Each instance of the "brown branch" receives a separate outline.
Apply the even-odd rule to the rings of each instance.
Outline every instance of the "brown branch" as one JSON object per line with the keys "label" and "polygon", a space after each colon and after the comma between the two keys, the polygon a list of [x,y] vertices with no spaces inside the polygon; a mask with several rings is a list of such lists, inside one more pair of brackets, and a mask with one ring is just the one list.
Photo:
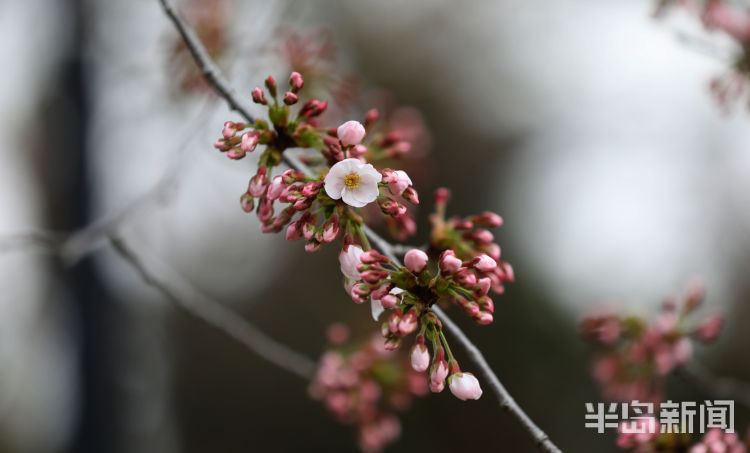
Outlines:
{"label": "brown branch", "polygon": [[[481,352],[452,320],[436,306],[434,310],[448,328],[448,332],[453,335],[464,348],[476,365],[488,379],[492,390],[503,409],[511,413],[532,438],[540,450],[552,453],[562,452],[518,405],[503,386],[485,359]],[[244,116],[247,121],[254,122],[253,118],[237,98],[227,81],[221,74],[192,28],[179,14],[169,0],[159,0],[168,16],[181,34],[197,65],[205,76],[207,81],[228,104],[232,108]],[[399,262],[393,251],[393,246],[378,235],[366,225],[363,226],[364,231],[377,248],[395,262]],[[285,163],[296,170],[308,174],[312,174],[307,167],[288,153],[283,154]]]}

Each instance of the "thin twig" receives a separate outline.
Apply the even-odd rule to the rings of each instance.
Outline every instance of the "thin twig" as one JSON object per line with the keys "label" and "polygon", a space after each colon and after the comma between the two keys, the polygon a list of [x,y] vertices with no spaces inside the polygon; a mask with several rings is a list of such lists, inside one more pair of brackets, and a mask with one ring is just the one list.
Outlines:
{"label": "thin twig", "polygon": [[[501,383],[484,358],[481,352],[452,320],[436,306],[434,310],[448,328],[448,332],[453,335],[468,353],[471,358],[491,383],[491,388],[499,402],[501,407],[511,413],[534,440],[540,450],[553,453],[562,452],[559,448],[554,445],[548,437],[528,416],[515,402]],[[172,5],[170,0],[159,0],[167,14],[182,36],[196,63],[206,77],[207,81],[228,104],[232,108],[244,116],[250,123],[253,119],[246,109],[239,107],[241,103],[235,96],[233,91],[209,56],[205,48],[191,27],[181,16]],[[399,262],[394,253],[392,245],[378,235],[366,225],[362,229],[379,250],[395,262]],[[285,163],[298,171],[311,174],[308,168],[288,153],[283,154]]]}
{"label": "thin twig", "polygon": [[148,266],[143,258],[135,253],[131,245],[121,236],[110,237],[113,246],[119,256],[134,268],[145,282],[157,290],[172,303],[227,334],[266,360],[306,380],[311,380],[315,369],[315,362],[309,358],[276,341],[230,309],[206,296],[197,290],[181,276],[163,266],[160,272],[153,266]]}
{"label": "thin twig", "polygon": [[746,383],[732,378],[715,376],[708,370],[698,363],[694,362],[678,369],[678,375],[692,385],[714,398],[719,399],[731,399],[750,409],[750,386]]}
{"label": "thin twig", "polygon": [[[102,230],[103,239],[111,243],[119,256],[134,268],[146,283],[153,287],[176,306],[232,337],[262,358],[306,380],[311,380],[315,369],[315,361],[268,336],[255,326],[232,310],[203,294],[175,271],[162,264],[158,266],[160,270],[156,271],[157,264],[146,265],[146,260],[134,252],[132,245],[127,242],[117,230]],[[62,233],[44,231],[36,231],[0,237],[0,253],[17,250],[25,252],[37,247],[59,257],[63,255],[63,249],[71,237],[85,237],[78,233],[69,234],[67,239]],[[84,256],[94,252],[96,248],[88,244],[81,249]],[[76,263],[61,261],[64,266],[71,266]],[[99,240],[100,236],[87,235],[86,237]]]}
{"label": "thin twig", "polygon": [[193,162],[185,156],[192,143],[213,103],[209,100],[205,103],[195,118],[183,126],[184,132],[181,136],[185,137],[173,152],[175,156],[170,167],[151,188],[120,209],[99,218],[67,237],[60,248],[59,255],[65,266],[72,266],[79,260],[91,253],[99,246],[107,242],[108,235],[114,233],[121,225],[127,219],[151,205],[165,199],[178,188],[180,178],[188,162]]}

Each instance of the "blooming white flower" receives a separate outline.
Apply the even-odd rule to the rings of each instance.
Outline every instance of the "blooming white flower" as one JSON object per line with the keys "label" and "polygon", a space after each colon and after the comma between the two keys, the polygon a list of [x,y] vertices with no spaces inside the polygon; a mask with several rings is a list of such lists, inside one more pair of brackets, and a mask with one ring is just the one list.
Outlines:
{"label": "blooming white flower", "polygon": [[472,373],[464,373],[460,372],[451,376],[449,380],[449,387],[454,396],[462,400],[472,399],[476,400],[480,398],[483,392],[482,391],[478,381]]}
{"label": "blooming white flower", "polygon": [[364,163],[357,159],[353,158],[349,158],[341,161],[332,166],[324,181],[325,183],[324,187],[327,194],[333,199],[343,199],[344,202],[355,207],[362,207],[377,199],[379,192],[378,183],[382,180],[382,175],[370,164]]}
{"label": "blooming white flower", "polygon": [[358,246],[351,244],[339,253],[340,268],[343,275],[354,282],[360,280],[360,272],[356,269],[361,263],[361,257],[363,250]]}

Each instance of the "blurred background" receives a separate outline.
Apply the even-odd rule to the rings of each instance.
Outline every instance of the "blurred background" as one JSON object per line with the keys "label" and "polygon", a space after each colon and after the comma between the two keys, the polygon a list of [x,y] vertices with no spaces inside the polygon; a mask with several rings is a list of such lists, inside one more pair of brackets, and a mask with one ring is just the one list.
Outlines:
{"label": "blurred background", "polygon": [[[604,304],[645,315],[695,275],[707,281],[709,308],[722,308],[730,315],[718,344],[697,351],[698,360],[722,374],[750,380],[747,270],[750,263],[750,116],[743,106],[724,113],[707,91],[710,77],[728,70],[723,57],[678,37],[698,35],[727,52],[733,43],[703,33],[698,24],[678,14],[665,21],[653,20],[651,0],[355,1],[184,0],[180,4],[243,96],[269,74],[283,81],[296,63],[283,49],[292,31],[313,45],[328,35],[336,56],[317,67],[319,77],[355,75],[350,90],[372,94],[380,102],[416,108],[429,131],[431,147],[415,180],[423,199],[414,246],[426,242],[432,190],[443,185],[454,189],[449,213],[463,216],[489,209],[503,215],[506,224],[495,233],[518,278],[496,302],[495,323],[483,328],[455,315],[519,403],[564,451],[614,451],[614,433],[598,434],[584,427],[584,403],[602,400],[589,374],[591,354],[577,332],[579,316]],[[261,235],[256,218],[241,212],[237,201],[254,169],[250,161],[231,162],[211,148],[225,121],[240,119],[202,85],[157,0],[0,0],[0,55],[5,62],[0,93],[0,234],[42,229],[74,231],[99,218],[124,211],[123,232],[143,251],[172,267],[202,292],[238,311],[276,339],[314,358],[326,349],[325,328],[336,320],[349,324],[355,337],[366,338],[376,327],[367,308],[353,304],[342,288],[334,246],[311,255],[277,235]],[[262,360],[222,333],[168,304],[103,243],[95,253],[64,270],[41,251],[4,250],[0,265],[0,452],[136,452],[357,451],[353,430],[330,419],[323,405],[309,398],[306,382]],[[402,438],[387,451],[533,451],[533,446],[512,418],[498,411],[491,396],[467,404],[445,393],[417,400],[402,416]],[[675,381],[674,399],[698,400],[704,397]],[[359,119],[369,106],[363,105],[337,114]],[[738,410],[737,426],[746,427],[748,414]]]}

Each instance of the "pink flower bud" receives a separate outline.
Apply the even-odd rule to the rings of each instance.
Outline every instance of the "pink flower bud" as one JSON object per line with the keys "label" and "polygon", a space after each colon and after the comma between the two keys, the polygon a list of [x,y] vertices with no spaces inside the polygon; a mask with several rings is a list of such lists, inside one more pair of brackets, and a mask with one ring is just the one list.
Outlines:
{"label": "pink flower bud", "polygon": [[295,93],[299,92],[304,85],[304,80],[302,76],[299,72],[293,72],[290,76],[289,83],[292,92]]}
{"label": "pink flower bud", "polygon": [[388,321],[389,332],[393,334],[397,333],[398,332],[398,328],[401,318],[399,314],[399,313],[394,311],[390,315]]}
{"label": "pink flower bud", "polygon": [[308,117],[312,118],[320,115],[326,110],[328,102],[322,102],[316,99],[311,99],[306,102],[302,107],[299,112],[299,117]]}
{"label": "pink flower bud", "polygon": [[481,214],[476,216],[472,216],[470,219],[474,224],[478,226],[491,227],[500,227],[503,223],[503,219],[497,213],[486,211]]}
{"label": "pink flower bud", "polygon": [[487,325],[492,323],[493,321],[493,316],[491,313],[484,311],[480,311],[475,317],[476,322],[481,325]]}
{"label": "pink flower bud", "polygon": [[251,131],[253,132],[248,132],[242,135],[242,138],[240,147],[242,151],[247,152],[253,152],[257,145],[260,135],[259,131]]}
{"label": "pink flower bud", "polygon": [[448,363],[444,360],[441,359],[433,364],[430,375],[430,379],[432,383],[441,383],[445,380],[449,373]]}
{"label": "pink flower bud", "polygon": [[491,243],[494,239],[493,234],[489,231],[485,229],[476,229],[468,236],[476,242],[481,245],[486,245]]}
{"label": "pink flower bud", "polygon": [[[382,300],[393,288],[393,283],[389,283],[380,286],[375,290],[371,294],[371,298],[375,300],[380,300],[382,304]],[[386,308],[393,308],[391,307],[383,307]]]}
{"label": "pink flower bud", "polygon": [[287,228],[286,233],[286,239],[289,241],[294,241],[302,237],[302,232],[298,222],[291,222]]}
{"label": "pink flower bud", "polygon": [[307,221],[302,224],[302,233],[306,240],[310,241],[315,235],[316,231],[316,226],[315,222]]}
{"label": "pink flower bud", "polygon": [[362,156],[367,153],[367,149],[364,145],[358,144],[356,145],[355,145],[348,151],[349,157],[358,158]]}
{"label": "pink flower bud", "polygon": [[273,77],[269,75],[266,79],[265,81],[265,85],[271,95],[271,96],[275,98],[277,94],[277,85],[274,78]]}
{"label": "pink flower bud", "polygon": [[401,338],[397,337],[391,337],[386,340],[384,344],[384,347],[386,351],[393,351],[397,350],[400,346],[402,341]]}
{"label": "pink flower bud", "polygon": [[241,206],[243,210],[247,213],[249,213],[253,211],[254,207],[254,199],[250,194],[246,193],[241,196]]}
{"label": "pink flower bud", "polygon": [[365,114],[364,123],[365,127],[366,127],[377,121],[379,117],[379,113],[377,109],[371,109]]}
{"label": "pink flower bud", "polygon": [[419,205],[419,200],[417,191],[412,187],[409,187],[405,189],[405,190],[402,194],[403,198],[415,205]]}
{"label": "pink flower bud", "polygon": [[465,313],[470,316],[473,317],[479,314],[480,310],[479,306],[476,302],[470,301],[466,301],[462,299],[458,302],[463,308]]}
{"label": "pink flower bud", "polygon": [[400,196],[405,191],[407,187],[411,186],[412,182],[407,173],[401,170],[394,171],[384,171],[384,177],[382,182],[388,184],[389,190],[394,196]]}
{"label": "pink flower bud", "polygon": [[273,209],[273,203],[269,200],[262,200],[259,205],[258,214],[258,219],[263,223],[267,222],[272,217],[274,212]]}
{"label": "pink flower bud", "polygon": [[477,300],[477,302],[482,311],[485,311],[491,314],[494,313],[494,304],[493,300],[489,297],[487,296],[483,296]]}
{"label": "pink flower bud", "polygon": [[267,103],[267,101],[261,88],[259,87],[255,87],[252,91],[252,96],[253,102],[264,105],[268,104]]}
{"label": "pink flower bud", "polygon": [[412,309],[407,314],[402,317],[399,323],[398,328],[400,335],[407,335],[415,331],[418,325],[416,311]]}
{"label": "pink flower bud", "polygon": [[240,149],[234,148],[227,153],[227,157],[234,160],[238,160],[244,158],[246,154],[246,152]]}
{"label": "pink flower bud", "polygon": [[695,332],[697,339],[704,343],[711,343],[717,339],[722,329],[724,318],[722,314],[714,314],[701,321]]}
{"label": "pink flower bud", "polygon": [[223,137],[226,139],[233,138],[237,131],[237,126],[234,122],[228,121],[224,123],[224,127],[222,133]]}
{"label": "pink flower bud", "polygon": [[282,176],[282,182],[285,184],[292,184],[296,182],[303,181],[306,176],[302,173],[292,169],[288,169],[283,172],[281,176]]}
{"label": "pink flower bud", "polygon": [[221,139],[219,139],[213,144],[214,148],[215,148],[221,151],[226,151],[229,149],[229,145],[225,140]]}
{"label": "pink flower bud", "polygon": [[340,231],[339,222],[339,218],[337,215],[333,215],[323,226],[322,241],[325,242],[330,242],[334,240],[338,236]]}
{"label": "pink flower bud", "polygon": [[484,296],[488,293],[492,283],[490,278],[486,277],[478,280],[477,283],[478,288],[478,292],[480,296]]}
{"label": "pink flower bud", "polygon": [[434,201],[436,205],[441,206],[445,206],[448,202],[450,200],[451,194],[450,190],[446,188],[438,188],[434,194]]}
{"label": "pink flower bud", "polygon": [[501,254],[501,250],[499,245],[495,243],[487,244],[486,251],[490,257],[492,257],[495,261],[499,261],[500,259]]}
{"label": "pink flower bud", "polygon": [[365,135],[365,128],[357,121],[348,121],[341,125],[337,130],[337,136],[343,145],[347,146],[359,144]]}
{"label": "pink flower bud", "polygon": [[248,193],[254,197],[261,197],[264,193],[268,184],[268,180],[266,174],[266,166],[260,166],[255,176],[250,180],[248,188]]}
{"label": "pink flower bud", "polygon": [[449,383],[449,387],[454,396],[464,401],[469,399],[476,400],[480,398],[482,394],[482,391],[478,381],[472,373],[460,373],[460,372],[451,376]]}
{"label": "pink flower bud", "polygon": [[319,250],[321,247],[321,243],[313,239],[313,240],[308,241],[305,246],[305,251],[309,253],[315,252]]}
{"label": "pink flower bud", "polygon": [[430,357],[429,352],[425,345],[417,343],[412,348],[410,358],[411,356],[411,364],[413,369],[418,372],[422,372],[426,371],[429,367]]}
{"label": "pink flower bud", "polygon": [[360,296],[364,297],[369,295],[371,291],[371,287],[368,285],[362,282],[355,284],[352,289],[352,292]]}
{"label": "pink flower bud", "polygon": [[472,260],[472,266],[481,272],[489,272],[493,270],[497,267],[496,261],[489,256],[485,254],[480,254]]}
{"label": "pink flower bud", "polygon": [[382,296],[380,300],[383,307],[383,308],[388,309],[394,308],[398,303],[399,302],[398,298],[395,295],[391,294],[387,294],[383,296]]}
{"label": "pink flower bud", "polygon": [[266,198],[270,200],[275,200],[279,198],[282,192],[287,185],[282,182],[282,176],[277,176],[273,178],[273,179],[270,185],[268,186],[266,194]]}
{"label": "pink flower bud", "polygon": [[297,103],[298,101],[298,96],[295,94],[291,92],[286,92],[284,96],[283,101],[286,105],[293,105]]}
{"label": "pink flower bud", "polygon": [[411,249],[405,254],[404,261],[405,264],[408,269],[417,274],[421,272],[425,269],[428,259],[427,255],[424,251],[417,249]]}
{"label": "pink flower bud", "polygon": [[460,269],[462,265],[462,261],[455,257],[455,253],[451,250],[447,250],[442,253],[439,263],[439,266],[442,274],[455,274]]}
{"label": "pink flower bud", "polygon": [[444,381],[436,382],[431,380],[430,385],[430,391],[434,393],[439,393],[443,391],[444,389]]}
{"label": "pink flower bud", "polygon": [[468,289],[475,287],[477,283],[477,279],[475,274],[467,270],[463,270],[454,275],[454,280],[460,285]]}

